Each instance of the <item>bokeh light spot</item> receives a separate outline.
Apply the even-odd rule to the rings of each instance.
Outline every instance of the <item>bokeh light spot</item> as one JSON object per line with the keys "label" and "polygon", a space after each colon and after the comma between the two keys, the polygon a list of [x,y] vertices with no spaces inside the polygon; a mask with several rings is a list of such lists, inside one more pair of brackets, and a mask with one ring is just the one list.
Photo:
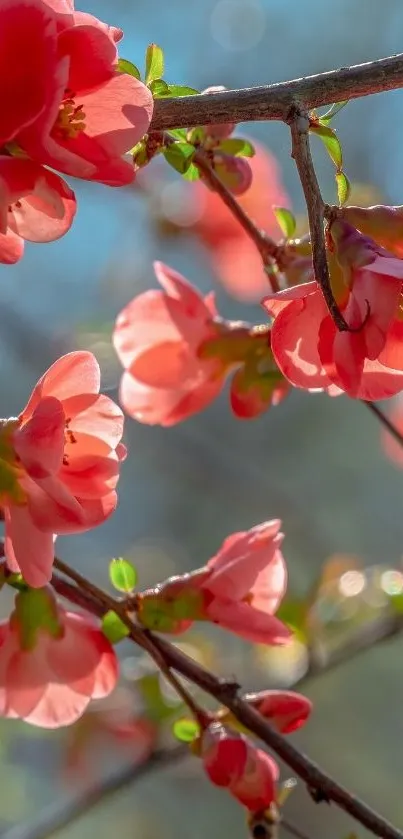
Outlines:
{"label": "bokeh light spot", "polygon": [[345,597],[354,597],[362,593],[366,585],[366,580],[365,576],[361,571],[351,570],[342,575],[339,581],[339,588],[340,594]]}
{"label": "bokeh light spot", "polygon": [[266,24],[266,16],[261,3],[257,0],[219,0],[211,15],[211,29],[213,37],[223,48],[233,51],[245,51],[255,47],[264,36]]}

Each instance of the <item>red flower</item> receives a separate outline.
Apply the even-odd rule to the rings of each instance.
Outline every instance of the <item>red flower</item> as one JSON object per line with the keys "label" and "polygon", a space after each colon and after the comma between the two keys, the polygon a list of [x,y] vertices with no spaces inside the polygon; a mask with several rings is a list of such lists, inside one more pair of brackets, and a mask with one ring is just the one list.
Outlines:
{"label": "red flower", "polygon": [[123,416],[119,408],[107,397],[99,394],[100,372],[95,357],[90,352],[75,352],[62,357],[45,373],[36,386],[24,410],[17,419],[4,420],[0,433],[0,492],[5,514],[5,553],[9,567],[15,571],[20,570],[29,585],[40,587],[50,579],[54,554],[54,534],[77,533],[99,525],[114,511],[117,502],[116,487],[119,475],[119,462],[124,456],[124,448],[119,445],[123,427]]}
{"label": "red flower", "polygon": [[279,769],[274,760],[262,750],[256,748],[247,737],[227,729],[219,723],[211,723],[201,735],[201,755],[205,771],[213,784],[225,788],[244,806],[253,813],[267,810],[276,799],[276,785],[279,775]]}
{"label": "red flower", "polygon": [[218,334],[214,321],[216,313],[213,296],[209,295],[205,298],[179,274],[160,262],[156,262],[154,268],[163,290],[150,290],[133,299],[118,317],[113,337],[114,346],[125,369],[121,383],[120,394],[121,404],[129,415],[144,423],[170,426],[203,409],[216,397],[222,388],[225,372],[223,364],[215,359],[199,357],[198,350],[203,343]]}
{"label": "red flower", "polygon": [[24,248],[24,240],[35,242],[47,242],[60,238],[70,229],[76,210],[76,200],[73,192],[58,175],[29,160],[0,155],[0,192],[1,196],[0,217],[0,263],[14,263],[21,258]]}
{"label": "red flower", "polygon": [[280,549],[283,536],[279,531],[281,522],[274,520],[255,527],[248,531],[233,534],[226,539],[217,554],[204,567],[183,576],[177,576],[138,596],[138,618],[147,628],[178,634],[188,628],[194,620],[210,621],[252,642],[266,644],[284,644],[290,639],[290,631],[274,614],[285,592],[287,579],[285,562]]}
{"label": "red flower", "polygon": [[[51,6],[37,0],[24,0],[23,8],[17,3],[7,3],[7,11],[12,4],[16,15],[9,27],[15,26],[20,38],[21,28],[27,39],[27,47],[22,52],[20,44],[8,58],[3,78],[9,78],[9,68],[15,66],[15,54],[23,55],[23,67],[17,67],[17,80],[21,79],[21,96],[28,98],[23,83],[32,73],[32,59],[33,49],[27,29],[35,8],[38,47],[37,51],[42,57],[38,68],[34,68],[35,79],[41,93],[37,107],[28,119],[18,111],[11,130],[7,127],[5,139],[12,137],[35,160],[71,175],[118,186],[131,182],[134,177],[133,165],[122,158],[140,139],[147,130],[151,119],[153,106],[152,94],[140,81],[126,74],[118,73],[116,42],[120,36],[120,31],[106,25],[92,16],[73,12],[73,3],[52,1]],[[14,69],[12,113],[19,107],[19,98],[14,93]],[[44,42],[46,49],[45,57],[41,53]]]}
{"label": "red flower", "polygon": [[265,298],[263,304],[271,316],[275,318],[271,333],[271,347],[276,361],[284,375],[295,386],[310,389],[324,388],[332,393],[343,391],[354,397],[370,400],[374,400],[397,394],[403,387],[403,357],[402,348],[403,322],[400,317],[400,310],[403,276],[403,263],[362,236],[344,222],[337,221],[331,228],[335,254],[342,269],[342,286],[335,291],[340,307],[352,331],[339,332],[329,314],[320,289],[316,282],[306,283]]}
{"label": "red flower", "polygon": [[246,695],[245,700],[266,719],[280,732],[286,734],[293,732],[303,726],[309,717],[312,710],[312,703],[308,698],[298,693],[292,691],[272,690],[267,690],[252,694]]}
{"label": "red flower", "polygon": [[51,593],[43,589],[17,594],[14,610],[9,620],[0,622],[0,716],[22,719],[31,724],[45,728],[55,728],[73,723],[83,714],[91,699],[98,699],[111,693],[117,681],[118,665],[115,652],[103,634],[97,622],[87,615],[68,612],[56,604]]}

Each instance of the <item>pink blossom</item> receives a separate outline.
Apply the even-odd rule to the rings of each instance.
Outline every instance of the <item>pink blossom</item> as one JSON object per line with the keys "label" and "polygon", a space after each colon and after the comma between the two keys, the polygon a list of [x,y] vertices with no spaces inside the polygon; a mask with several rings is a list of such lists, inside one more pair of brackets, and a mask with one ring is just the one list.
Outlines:
{"label": "pink blossom", "polygon": [[131,416],[144,423],[170,426],[203,409],[217,396],[223,385],[225,370],[219,360],[200,357],[199,350],[203,343],[218,334],[215,322],[216,313],[213,296],[204,297],[179,274],[164,264],[155,262],[155,272],[163,290],[150,290],[134,298],[118,316],[113,337],[113,343],[125,371],[121,380],[120,399],[124,410]]}
{"label": "pink blossom", "polygon": [[220,787],[226,788],[241,804],[254,813],[266,810],[276,799],[276,785],[279,775],[279,768],[273,759],[261,749],[257,749],[245,735],[239,734],[215,722],[209,725],[201,735],[200,749],[205,771],[212,783]]}
{"label": "pink blossom", "polygon": [[[7,0],[6,7],[14,6],[16,16],[14,25],[18,34],[28,26],[34,10],[38,20],[38,55],[44,42],[46,50],[35,72],[35,80],[39,92],[35,96],[36,107],[27,116],[18,101],[12,104],[13,124],[2,129],[7,139],[11,136],[32,159],[73,176],[102,182],[114,186],[120,186],[131,182],[134,177],[133,165],[123,157],[141,138],[147,130],[152,116],[153,104],[152,94],[144,84],[131,76],[118,72],[116,42],[121,36],[121,31],[107,25],[90,15],[74,12],[73,4],[69,2],[30,0],[14,3]],[[32,72],[32,62],[29,58],[18,71],[17,81],[21,75],[21,96],[27,98],[22,77],[30,84],[29,77]],[[34,51],[26,31],[27,47],[22,53],[29,57]],[[9,66],[15,66],[15,61],[8,61],[6,78],[10,79]],[[21,44],[13,53],[21,55]],[[14,91],[14,70],[11,83]]]}
{"label": "pink blossom", "polygon": [[97,622],[87,615],[69,612],[52,602],[52,595],[43,589],[17,594],[15,608],[9,620],[0,622],[0,716],[22,719],[31,724],[45,728],[55,728],[72,724],[83,714],[91,699],[99,699],[111,693],[117,681],[118,665],[115,652],[103,634]]}
{"label": "pink blossom", "polygon": [[321,291],[316,282],[306,283],[266,297],[263,302],[264,307],[275,320],[271,331],[271,346],[276,362],[284,375],[295,387],[343,391],[356,398],[374,400],[397,394],[403,387],[402,323],[399,312],[403,282],[403,262],[375,245],[344,222],[339,221],[332,224],[331,231],[335,253],[341,269],[337,275],[338,285],[333,289],[339,306],[352,331],[339,332],[329,314]]}
{"label": "pink blossom", "polygon": [[29,160],[0,155],[0,263],[14,263],[21,258],[24,248],[24,240],[35,242],[48,242],[60,238],[70,229],[76,210],[76,200],[73,192],[58,175]]}
{"label": "pink blossom", "polygon": [[248,531],[233,534],[226,539],[217,554],[203,567],[188,574],[171,578],[153,589],[144,592],[138,596],[138,619],[148,628],[178,634],[188,628],[194,620],[210,621],[252,642],[266,644],[285,644],[290,638],[290,632],[284,624],[274,616],[286,590],[287,576],[285,562],[280,549],[283,537],[280,531],[280,521],[274,520],[257,526]]}
{"label": "pink blossom", "polygon": [[308,698],[298,693],[292,691],[276,690],[267,690],[252,694],[247,694],[244,699],[280,732],[286,734],[290,733],[298,729],[304,725],[311,713],[312,709],[312,703]]}
{"label": "pink blossom", "polygon": [[123,414],[110,398],[99,394],[100,372],[97,361],[91,353],[82,351],[65,355],[53,364],[36,385],[26,406],[17,419],[4,420],[0,432],[0,493],[5,515],[5,554],[9,567],[14,571],[20,570],[29,585],[40,587],[50,579],[54,554],[54,534],[78,533],[99,525],[114,511],[117,501],[116,487],[119,475],[119,465],[126,452],[120,443],[123,427]]}

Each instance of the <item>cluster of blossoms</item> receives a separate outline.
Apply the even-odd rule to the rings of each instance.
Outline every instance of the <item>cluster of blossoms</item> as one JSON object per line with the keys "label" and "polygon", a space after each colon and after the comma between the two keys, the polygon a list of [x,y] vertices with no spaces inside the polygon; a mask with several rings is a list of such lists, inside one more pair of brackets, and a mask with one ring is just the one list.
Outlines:
{"label": "cluster of blossoms", "polygon": [[0,9],[1,34],[0,55],[1,96],[3,104],[0,126],[0,161],[1,203],[0,262],[14,263],[22,257],[25,241],[46,242],[62,237],[71,226],[77,208],[74,193],[61,177],[51,170],[113,186],[122,186],[132,182],[135,173],[132,162],[124,157],[148,129],[153,109],[153,96],[142,82],[118,70],[117,44],[123,35],[121,30],[106,24],[89,14],[74,11],[73,0],[8,0]]}

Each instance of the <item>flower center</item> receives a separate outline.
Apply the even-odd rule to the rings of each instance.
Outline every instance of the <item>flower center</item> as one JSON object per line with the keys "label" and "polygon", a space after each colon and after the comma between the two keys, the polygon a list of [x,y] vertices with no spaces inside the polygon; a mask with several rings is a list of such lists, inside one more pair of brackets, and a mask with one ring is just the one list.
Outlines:
{"label": "flower center", "polygon": [[71,91],[67,89],[66,95],[59,108],[59,113],[52,132],[60,139],[65,140],[75,139],[81,132],[85,130],[86,126],[85,120],[86,116],[83,110],[83,106],[79,104],[77,105]]}

